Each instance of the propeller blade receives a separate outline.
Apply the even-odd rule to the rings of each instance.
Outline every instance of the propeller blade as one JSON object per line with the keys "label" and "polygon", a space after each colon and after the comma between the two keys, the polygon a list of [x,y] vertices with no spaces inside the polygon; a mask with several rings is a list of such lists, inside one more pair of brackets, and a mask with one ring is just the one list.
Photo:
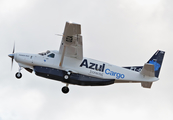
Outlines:
{"label": "propeller blade", "polygon": [[56,34],[54,35],[61,36],[65,36],[62,34]]}
{"label": "propeller blade", "polygon": [[11,71],[13,67],[13,61],[14,57],[13,56],[11,63]]}
{"label": "propeller blade", "polygon": [[11,65],[11,71],[13,67],[13,65],[14,56],[15,54],[14,55],[15,49],[15,42],[14,42],[12,54],[7,55],[12,58]]}
{"label": "propeller blade", "polygon": [[13,52],[12,53],[16,52],[15,51],[15,41],[13,47]]}

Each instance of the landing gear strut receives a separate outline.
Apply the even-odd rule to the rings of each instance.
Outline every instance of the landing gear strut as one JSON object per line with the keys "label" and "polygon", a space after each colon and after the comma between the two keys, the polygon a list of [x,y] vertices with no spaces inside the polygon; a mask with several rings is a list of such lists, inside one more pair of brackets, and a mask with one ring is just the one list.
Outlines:
{"label": "landing gear strut", "polygon": [[[64,81],[68,80],[70,77],[70,75],[73,73],[71,71],[67,71],[67,72],[64,76]],[[66,94],[69,92],[68,84],[65,84],[67,85],[63,87],[62,90],[63,93]]]}
{"label": "landing gear strut", "polygon": [[21,71],[21,67],[19,67],[19,72],[18,71],[15,75],[17,79],[20,79],[22,76],[21,72],[20,71]]}
{"label": "landing gear strut", "polygon": [[69,92],[68,84],[65,84],[67,85],[63,87],[62,90],[63,93],[66,94]]}

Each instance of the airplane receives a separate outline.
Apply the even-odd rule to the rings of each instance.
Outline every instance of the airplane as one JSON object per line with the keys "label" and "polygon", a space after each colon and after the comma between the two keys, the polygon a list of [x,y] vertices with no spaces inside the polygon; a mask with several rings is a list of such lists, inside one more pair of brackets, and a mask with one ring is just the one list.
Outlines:
{"label": "airplane", "polygon": [[137,66],[121,67],[104,62],[88,58],[83,57],[83,45],[81,33],[81,25],[76,23],[66,22],[65,27],[60,46],[59,51],[55,50],[48,50],[44,52],[36,54],[24,53],[15,53],[15,43],[14,45],[12,54],[7,55],[12,58],[12,67],[14,58],[20,67],[18,71],[15,75],[19,80],[22,76],[21,70],[24,69],[31,73],[34,71],[36,75],[42,77],[62,82],[66,84],[61,90],[65,94],[69,92],[68,84],[84,86],[99,86],[110,85],[116,83],[141,83],[141,86],[145,88],[151,88],[153,82],[159,80],[159,75],[161,67],[165,52],[160,50],[157,50],[144,66]]}

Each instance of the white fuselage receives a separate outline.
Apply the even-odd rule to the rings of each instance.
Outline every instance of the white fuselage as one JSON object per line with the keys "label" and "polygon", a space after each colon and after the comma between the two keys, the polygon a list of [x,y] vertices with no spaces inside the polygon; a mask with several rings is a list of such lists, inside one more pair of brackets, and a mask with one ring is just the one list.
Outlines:
{"label": "white fuselage", "polygon": [[[59,65],[61,58],[61,53],[60,55],[58,51],[51,51],[49,54],[45,55],[34,54],[20,53],[15,53],[15,54],[14,58],[19,65],[21,67],[33,69],[34,66],[40,66],[47,67],[64,70],[67,71],[72,71],[72,72],[81,74],[98,78],[109,79],[114,79],[119,81],[140,82],[153,82],[158,80],[158,78],[154,77],[150,77],[141,75],[140,72],[138,72],[127,69],[113,65],[107,63],[87,58],[83,58],[83,60],[80,60],[75,58],[64,56],[64,60],[61,67]],[[54,58],[47,56],[52,53],[55,54]]]}

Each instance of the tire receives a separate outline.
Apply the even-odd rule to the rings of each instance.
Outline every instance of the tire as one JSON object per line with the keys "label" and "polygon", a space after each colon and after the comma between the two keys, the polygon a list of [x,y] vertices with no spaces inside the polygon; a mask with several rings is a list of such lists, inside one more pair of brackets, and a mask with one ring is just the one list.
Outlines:
{"label": "tire", "polygon": [[69,92],[69,88],[65,86],[62,88],[62,92],[65,94],[67,94]]}
{"label": "tire", "polygon": [[17,79],[20,79],[22,76],[23,75],[19,72],[18,71],[15,75]]}

